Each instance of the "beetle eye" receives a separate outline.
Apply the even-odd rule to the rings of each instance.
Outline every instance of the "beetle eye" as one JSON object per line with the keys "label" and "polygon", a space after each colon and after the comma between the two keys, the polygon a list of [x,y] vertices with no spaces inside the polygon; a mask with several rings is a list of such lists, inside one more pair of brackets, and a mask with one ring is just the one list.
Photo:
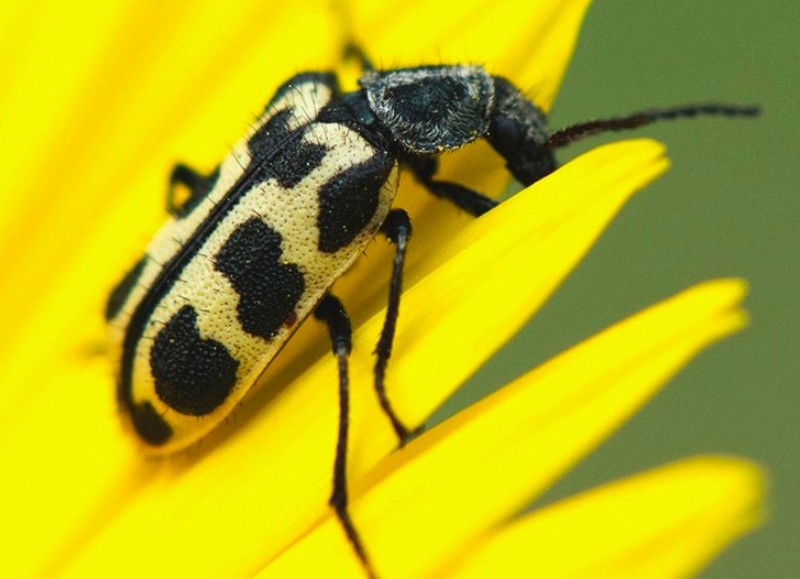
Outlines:
{"label": "beetle eye", "polygon": [[523,135],[519,124],[508,118],[503,116],[499,116],[492,120],[489,130],[489,134],[496,149],[500,154],[506,157],[519,152],[522,146]]}

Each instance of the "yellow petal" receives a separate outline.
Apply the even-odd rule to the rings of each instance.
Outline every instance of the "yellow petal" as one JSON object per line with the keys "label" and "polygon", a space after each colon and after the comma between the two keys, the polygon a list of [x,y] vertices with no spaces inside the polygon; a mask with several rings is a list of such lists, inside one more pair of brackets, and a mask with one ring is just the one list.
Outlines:
{"label": "yellow petal", "polygon": [[[110,3],[108,7],[85,3],[75,6],[55,2],[43,9],[41,20],[21,11],[20,19],[38,25],[33,31],[27,23],[35,50],[19,53],[22,84],[0,101],[6,142],[15,143],[3,157],[2,192],[15,197],[9,205],[8,226],[0,228],[0,261],[15,274],[0,278],[0,318],[11,329],[24,325],[45,297],[73,275],[74,256],[82,256],[97,221],[122,206],[129,208],[124,227],[102,245],[111,245],[118,251],[116,260],[99,264],[94,275],[83,281],[82,301],[86,300],[86,288],[94,288],[99,275],[107,288],[128,265],[162,219],[168,164],[182,158],[210,169],[227,151],[278,84],[299,68],[332,66],[339,41],[324,2],[298,4],[249,1],[232,3],[216,0],[205,5],[189,2],[155,3],[150,5]],[[291,45],[292,59],[274,57]],[[139,203],[128,203],[132,195]]]}
{"label": "yellow petal", "polygon": [[[0,484],[0,507],[4,522],[2,535],[3,553],[2,574],[9,577],[50,576],[43,571],[82,540],[105,517],[123,505],[131,489],[125,488],[140,481],[130,473],[132,449],[120,444],[115,405],[112,396],[97,396],[97,388],[109,382],[107,368],[100,364],[68,364],[60,360],[54,370],[40,363],[41,383],[57,386],[45,389],[34,381],[27,397],[16,407],[20,415],[5,424],[0,441],[0,452],[6,474]],[[106,509],[98,515],[101,505]]]}
{"label": "yellow petal", "polygon": [[685,460],[609,484],[538,511],[494,533],[489,533],[472,553],[466,553],[453,576],[465,578],[520,575],[555,578],[609,577],[666,578],[693,576],[728,544],[760,523],[763,518],[764,473],[752,463],[727,457],[703,457]]}
{"label": "yellow petal", "polygon": [[[705,283],[657,305],[604,332],[556,358],[428,432],[400,451],[383,460],[376,469],[352,485],[352,514],[379,574],[404,577],[417,576],[430,569],[444,571],[466,555],[483,532],[503,521],[541,493],[578,460],[605,439],[702,348],[741,327],[746,317],[737,307],[744,293],[744,283],[734,280]],[[326,562],[348,568],[347,558],[353,558],[336,520],[331,519],[276,562],[274,573],[301,576],[321,569]]]}
{"label": "yellow petal", "polygon": [[[379,2],[362,1],[353,3],[352,34],[361,45],[366,47],[379,67],[413,66],[423,63],[475,63],[485,65],[491,72],[508,76],[524,88],[533,90],[531,95],[539,106],[549,109],[574,47],[579,29],[590,0],[462,0],[458,2]],[[432,54],[437,60],[431,62]]]}

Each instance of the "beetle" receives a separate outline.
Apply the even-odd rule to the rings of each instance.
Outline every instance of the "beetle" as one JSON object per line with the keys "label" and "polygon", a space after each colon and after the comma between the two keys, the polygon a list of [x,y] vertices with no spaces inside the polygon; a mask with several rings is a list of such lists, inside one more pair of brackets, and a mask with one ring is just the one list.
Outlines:
{"label": "beetle", "polygon": [[[230,413],[300,324],[310,313],[327,325],[339,369],[340,415],[330,502],[360,560],[372,574],[368,556],[347,509],[346,465],[348,418],[347,358],[352,346],[350,323],[342,303],[329,292],[333,283],[346,272],[377,234],[384,234],[395,247],[385,322],[376,349],[374,384],[378,398],[402,445],[412,434],[393,411],[383,386],[399,309],[403,267],[412,224],[404,210],[392,208],[400,167],[409,170],[427,190],[478,217],[499,202],[462,184],[436,179],[438,156],[483,138],[503,157],[509,173],[525,187],[556,170],[555,149],[594,133],[638,127],[658,120],[699,115],[754,116],[758,108],[711,104],[652,111],[576,125],[550,134],[544,113],[508,80],[473,65],[431,65],[377,71],[360,52],[355,51],[364,69],[358,90],[343,93],[333,72],[300,72],[281,85],[248,132],[212,172],[205,175],[179,163],[172,170],[166,205],[171,217],[148,246],[144,255],[110,294],[105,314],[119,357],[117,396],[126,421],[151,453],[164,454],[181,450],[203,437]],[[179,203],[177,192],[182,187],[189,190],[188,198]]]}

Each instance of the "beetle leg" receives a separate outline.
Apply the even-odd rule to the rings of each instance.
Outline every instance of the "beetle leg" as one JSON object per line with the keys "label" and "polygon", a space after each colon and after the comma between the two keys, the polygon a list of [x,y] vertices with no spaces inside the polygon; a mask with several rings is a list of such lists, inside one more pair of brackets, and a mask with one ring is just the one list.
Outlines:
{"label": "beetle leg", "polygon": [[376,70],[373,63],[361,46],[350,40],[344,47],[343,54],[343,59],[355,59],[363,71],[367,72]]}
{"label": "beetle leg", "polygon": [[434,195],[448,200],[469,214],[479,216],[500,204],[497,200],[459,184],[446,181],[434,180],[433,176],[438,168],[436,159],[432,157],[418,157],[403,160],[409,166],[421,184],[427,188]]}
{"label": "beetle leg", "polygon": [[[207,176],[201,174],[184,164],[178,162],[173,168],[170,176],[166,203],[169,214],[175,217],[182,217],[189,213],[203,199],[213,186],[218,176],[218,170]],[[177,202],[177,186],[183,186],[189,189],[189,197],[181,202]]]}
{"label": "beetle leg", "polygon": [[395,246],[395,254],[390,282],[386,316],[380,337],[375,349],[376,359],[374,370],[374,385],[381,406],[388,417],[400,441],[402,447],[416,431],[410,431],[397,416],[388,399],[385,389],[385,375],[393,344],[399,310],[400,295],[402,290],[402,277],[405,260],[407,244],[411,234],[411,223],[408,215],[402,208],[390,211],[380,230]]}
{"label": "beetle leg", "polygon": [[349,318],[341,302],[334,296],[326,294],[314,310],[314,317],[327,325],[332,346],[333,354],[337,357],[339,374],[339,391],[340,411],[333,476],[333,488],[329,503],[334,509],[348,539],[370,576],[374,576],[365,549],[348,511],[348,495],[346,469],[349,422],[349,394],[348,357],[352,347],[352,332]]}

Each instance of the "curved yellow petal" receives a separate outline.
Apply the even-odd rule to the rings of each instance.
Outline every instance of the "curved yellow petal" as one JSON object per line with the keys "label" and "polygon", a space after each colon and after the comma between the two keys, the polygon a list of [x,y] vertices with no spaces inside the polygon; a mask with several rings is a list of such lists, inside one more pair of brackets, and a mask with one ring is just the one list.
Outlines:
{"label": "curved yellow petal", "polygon": [[[573,464],[604,440],[701,349],[741,327],[746,319],[738,305],[744,294],[744,284],[736,280],[710,282],[686,291],[627,320],[568,351],[431,430],[380,463],[376,469],[351,485],[352,513],[379,575],[405,577],[419,576],[434,568],[433,576],[446,571],[469,552],[487,529],[499,524],[546,489]],[[336,520],[331,518],[277,561],[267,574],[299,576],[321,570],[327,562],[347,568],[346,558],[353,558]]]}
{"label": "curved yellow petal", "polygon": [[452,576],[461,578],[523,575],[554,578],[667,578],[693,576],[730,543],[759,524],[763,518],[764,473],[750,462],[727,457],[701,457],[684,460],[603,486],[535,512],[495,532],[490,532],[471,553],[466,553]]}

